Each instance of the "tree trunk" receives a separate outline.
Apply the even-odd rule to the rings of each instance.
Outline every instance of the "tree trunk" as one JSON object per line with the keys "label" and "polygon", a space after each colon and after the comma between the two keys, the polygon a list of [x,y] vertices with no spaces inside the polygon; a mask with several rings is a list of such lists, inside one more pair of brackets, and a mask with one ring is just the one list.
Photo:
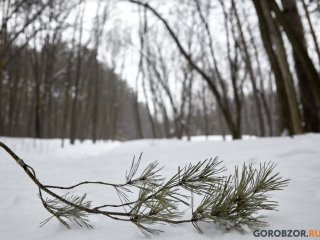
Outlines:
{"label": "tree trunk", "polygon": [[251,59],[249,54],[247,45],[243,32],[240,19],[238,15],[238,12],[236,8],[234,0],[232,0],[232,7],[236,18],[238,30],[240,34],[241,44],[242,45],[245,57],[245,61],[247,69],[249,73],[250,80],[251,82],[253,95],[255,100],[255,106],[256,112],[258,119],[259,128],[260,132],[260,136],[265,136],[265,130],[263,117],[262,113],[262,109],[259,96],[258,94],[258,90],[251,62]]}
{"label": "tree trunk", "polygon": [[[281,24],[290,42],[295,54],[300,61],[301,65],[308,80],[308,84],[310,85],[313,90],[315,96],[320,103],[320,79],[319,74],[316,69],[311,59],[308,54],[306,47],[305,48],[304,43],[295,32],[296,30],[293,28],[291,23],[287,21],[286,15],[280,9],[278,5],[274,0],[270,0],[268,3],[274,12],[276,16],[277,21]],[[299,28],[296,25],[295,28]]]}
{"label": "tree trunk", "polygon": [[300,116],[292,78],[287,60],[287,58],[280,31],[273,20],[268,3],[264,1],[253,0],[259,20],[261,36],[275,77],[277,88],[277,93],[280,105],[279,108],[281,115],[282,123],[280,123],[282,131],[287,128],[290,134],[298,134],[302,133],[302,130]]}
{"label": "tree trunk", "polygon": [[77,128],[78,120],[76,114],[77,114],[78,106],[79,89],[80,81],[80,77],[82,62],[82,58],[81,54],[82,50],[82,44],[81,46],[82,41],[83,27],[83,15],[84,9],[83,7],[82,14],[80,21],[79,38],[79,42],[77,52],[77,58],[76,71],[74,87],[74,95],[72,103],[71,113],[70,128],[71,126],[70,133],[70,143],[74,145],[77,134]]}
{"label": "tree trunk", "polygon": [[[315,96],[310,83],[313,79],[309,79],[308,73],[305,71],[309,71],[303,65],[302,60],[299,56],[296,49],[293,47],[293,56],[296,70],[299,82],[301,99],[303,110],[305,126],[305,131],[310,132],[320,132],[320,126],[319,115],[317,109],[317,104]],[[298,11],[295,0],[282,0],[283,7],[284,7],[283,11],[286,16],[287,22],[290,22],[290,26],[295,35],[298,40],[304,47],[306,52],[307,52],[303,26]]]}

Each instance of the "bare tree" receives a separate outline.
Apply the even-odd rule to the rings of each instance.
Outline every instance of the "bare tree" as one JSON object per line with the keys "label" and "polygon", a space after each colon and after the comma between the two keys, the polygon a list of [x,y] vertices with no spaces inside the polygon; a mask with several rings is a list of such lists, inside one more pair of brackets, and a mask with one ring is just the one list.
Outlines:
{"label": "bare tree", "polygon": [[281,115],[282,123],[280,123],[280,130],[288,129],[291,134],[298,134],[302,132],[301,121],[292,77],[290,71],[286,53],[280,31],[273,18],[266,2],[262,1],[262,2],[253,0],[259,20],[261,36],[273,71],[274,72],[277,88],[279,103],[279,108]]}
{"label": "bare tree", "polygon": [[[291,44],[296,44],[296,42],[303,47],[304,57],[299,56],[297,49],[293,45],[293,55],[295,66],[296,71],[299,82],[300,92],[303,109],[304,123],[304,127],[307,132],[320,132],[320,127],[319,108],[317,105],[317,101],[316,97],[317,92],[313,91],[313,82],[320,84],[320,79],[319,75],[316,70],[314,65],[308,55],[304,33],[304,31],[299,13],[296,5],[296,1],[292,0],[282,0],[283,12],[286,17],[286,22],[290,22],[290,24],[285,24],[286,26],[291,28],[286,30],[292,32],[295,36],[296,41],[293,41],[293,36],[291,39]],[[306,66],[301,62],[306,60],[313,66]],[[314,72],[311,75],[309,71]]]}

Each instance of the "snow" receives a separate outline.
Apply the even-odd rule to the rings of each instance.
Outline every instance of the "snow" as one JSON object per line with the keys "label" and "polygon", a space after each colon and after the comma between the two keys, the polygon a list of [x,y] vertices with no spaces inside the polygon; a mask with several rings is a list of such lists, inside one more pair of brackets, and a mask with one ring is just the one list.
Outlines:
{"label": "snow", "polygon": [[[270,226],[265,229],[319,229],[320,215],[320,180],[319,176],[320,168],[320,134],[309,134],[292,137],[256,138],[248,137],[244,140],[220,142],[217,137],[202,138],[198,136],[189,142],[185,140],[139,140],[123,142],[100,141],[94,145],[90,141],[78,142],[73,146],[68,144],[62,149],[60,140],[42,140],[0,137],[0,141],[4,142],[16,152],[24,161],[35,169],[40,180],[46,184],[69,186],[78,182],[86,180],[103,181],[118,183],[125,181],[125,172],[130,166],[133,156],[143,152],[142,167],[153,161],[158,160],[160,165],[166,166],[161,172],[167,177],[175,173],[180,166],[217,156],[222,160],[227,168],[232,171],[235,165],[241,165],[245,162],[257,167],[263,161],[271,161],[277,164],[276,168],[284,178],[290,178],[291,182],[285,190],[274,194],[274,198],[279,202],[279,211],[269,212],[264,213]],[[102,216],[89,216],[94,229],[90,230],[73,225],[70,231],[54,219],[44,226],[39,228],[39,223],[51,215],[43,208],[37,194],[37,189],[25,173],[5,152],[0,150],[0,240],[33,239],[59,240],[66,239],[72,240],[93,239],[146,239],[132,223],[115,221]],[[177,226],[167,226],[161,225],[156,228],[166,231],[158,236],[153,236],[153,239],[213,239],[256,239],[250,231],[243,236],[234,231],[226,231],[212,224],[201,224],[205,234],[199,234],[189,223]],[[88,193],[88,198],[95,204],[108,203],[118,203],[118,198],[113,190],[103,187],[82,186],[71,192],[78,194]]]}

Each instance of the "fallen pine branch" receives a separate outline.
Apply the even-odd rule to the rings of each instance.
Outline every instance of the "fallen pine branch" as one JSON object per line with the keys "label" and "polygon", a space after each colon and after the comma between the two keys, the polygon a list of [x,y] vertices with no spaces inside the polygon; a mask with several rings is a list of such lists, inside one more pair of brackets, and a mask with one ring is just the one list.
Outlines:
{"label": "fallen pine branch", "polygon": [[[151,163],[138,175],[142,154],[137,160],[133,159],[130,170],[126,174],[125,183],[116,184],[98,181],[86,181],[66,187],[61,186],[45,185],[38,180],[35,170],[21,159],[4,143],[0,142],[0,146],[8,153],[25,172],[37,187],[42,204],[52,216],[40,223],[42,227],[54,217],[69,229],[74,222],[82,227],[93,228],[88,219],[90,214],[100,214],[115,220],[124,221],[129,221],[136,225],[147,238],[152,234],[156,234],[162,231],[150,226],[158,223],[173,224],[191,223],[200,232],[199,222],[209,222],[222,225],[229,229],[235,229],[241,233],[245,232],[245,226],[254,229],[268,225],[259,214],[261,210],[276,210],[278,202],[270,199],[270,192],[281,190],[288,185],[289,180],[281,177],[278,173],[274,173],[275,164],[269,162],[261,164],[257,170],[251,165],[242,165],[241,171],[237,166],[233,175],[220,175],[225,171],[221,161],[217,158],[201,161],[196,164],[190,164],[179,170],[169,180],[165,180],[160,174],[161,169],[156,162]],[[67,193],[62,196],[56,193],[52,189],[66,190],[75,189],[80,186],[92,184],[115,188],[121,203],[117,204],[106,204],[93,207],[91,201],[87,199],[87,195],[78,196]],[[187,206],[191,213],[190,219],[185,217],[185,212],[180,210],[181,206]],[[132,200],[129,196],[134,190],[139,190],[138,199]],[[199,206],[194,206],[194,197],[201,198]],[[109,208],[122,209],[122,211],[114,211],[104,210]],[[44,198],[44,193],[51,197]]]}

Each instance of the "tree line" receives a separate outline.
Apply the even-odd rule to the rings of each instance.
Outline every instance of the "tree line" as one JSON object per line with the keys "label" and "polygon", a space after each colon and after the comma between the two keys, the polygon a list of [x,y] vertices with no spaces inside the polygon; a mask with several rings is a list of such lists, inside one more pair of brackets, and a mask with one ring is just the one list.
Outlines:
{"label": "tree line", "polygon": [[[109,66],[98,60],[98,49],[102,35],[103,21],[107,21],[106,11],[95,18],[97,26],[89,31],[93,34],[91,39],[84,42],[83,35],[83,13],[85,5],[83,1],[75,2],[55,1],[51,0],[46,2],[29,3],[25,1],[2,2],[2,7],[7,16],[3,16],[1,35],[1,60],[3,64],[1,69],[0,90],[1,101],[0,134],[4,136],[9,136],[70,139],[72,144],[77,139],[125,139],[136,138],[135,126],[130,119],[134,118],[133,103],[136,99],[134,90]],[[66,20],[72,10],[71,8],[76,8],[74,21],[69,24]],[[70,31],[71,39],[63,39],[63,31]],[[139,104],[140,115],[146,114],[143,104]],[[18,22],[23,20],[23,24]]]}
{"label": "tree line", "polygon": [[[234,139],[241,138],[242,134],[247,133],[262,136],[286,134],[291,135],[307,132],[320,132],[319,111],[320,95],[319,80],[320,60],[319,43],[315,29],[319,26],[319,2],[286,0],[278,1],[261,1],[257,0],[237,2],[233,0],[223,1],[192,0],[176,2],[176,6],[170,2],[165,8],[170,8],[170,18],[162,5],[154,1],[145,2],[137,0],[128,0],[133,4],[139,6],[141,23],[141,57],[144,67],[145,78],[149,80],[151,93],[157,83],[170,104],[177,138],[186,134],[187,130],[181,135],[181,130],[188,121],[188,114],[194,112],[190,106],[192,99],[190,92],[198,92],[201,97],[203,111],[207,114],[208,108],[206,101],[214,103],[209,110],[214,116],[205,120],[207,124],[222,116],[225,127]],[[178,103],[173,101],[172,91],[175,87],[169,83],[171,77],[175,83],[180,82],[181,99]],[[219,17],[222,31],[215,31]],[[212,96],[210,100],[202,91],[208,91]],[[169,53],[165,46],[172,46]],[[156,19],[157,23],[148,24]],[[161,97],[152,101],[156,103]],[[167,118],[163,112],[163,120]]]}
{"label": "tree line", "polygon": [[[320,10],[319,1],[298,0],[264,1],[255,0],[238,2],[233,0],[224,1],[220,0],[149,1],[131,0],[121,3],[132,9],[132,13],[138,24],[123,28],[131,20],[123,18],[120,22],[112,20],[123,7],[114,1],[96,0],[96,10],[89,30],[85,14],[89,1],[83,0],[66,1],[58,0],[25,1],[1,1],[0,65],[0,135],[5,136],[70,139],[71,144],[77,139],[120,139],[173,137],[180,138],[184,136],[220,134],[224,136],[230,134],[236,140],[244,134],[263,136],[289,135],[320,131],[319,107],[320,101],[320,57],[318,31]],[[136,75],[132,76],[124,74],[133,65],[127,63],[127,59],[134,49]]]}

